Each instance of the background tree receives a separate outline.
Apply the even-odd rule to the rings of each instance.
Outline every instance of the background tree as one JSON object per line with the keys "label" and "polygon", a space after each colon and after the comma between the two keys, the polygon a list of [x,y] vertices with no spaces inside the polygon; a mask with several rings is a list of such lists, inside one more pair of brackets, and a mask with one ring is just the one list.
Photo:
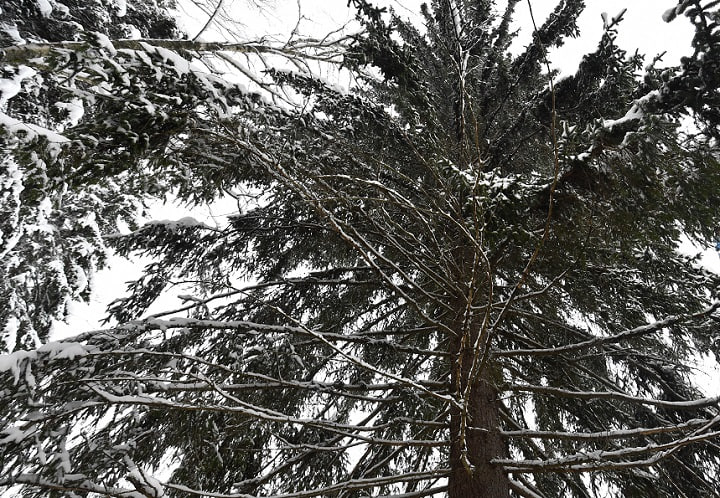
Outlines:
{"label": "background tree", "polygon": [[[257,106],[263,102],[258,93],[267,89],[262,74],[243,69],[254,86],[253,91],[219,77],[220,63],[242,69],[238,56],[267,63],[277,59],[303,61],[332,58],[333,39],[290,41],[274,46],[267,42],[212,43],[182,38],[168,9],[175,7],[173,2],[116,1],[90,2],[5,1],[0,12],[0,46],[3,50],[0,96],[0,139],[2,143],[2,237],[0,241],[0,351],[35,348],[47,340],[53,321],[66,318],[68,301],[88,299],[94,272],[106,264],[107,247],[103,237],[118,231],[118,223],[137,228],[136,221],[147,199],[163,199],[168,192],[199,202],[218,192],[216,182],[205,173],[199,187],[191,186],[188,181],[203,165],[172,165],[171,144],[180,142],[189,129],[204,127],[215,113],[223,113],[233,106]],[[218,19],[211,15],[205,28]],[[279,94],[270,93],[268,98],[277,99]]]}
{"label": "background tree", "polygon": [[[93,269],[103,265],[107,253],[101,235],[116,230],[117,219],[132,223],[138,208],[137,196],[123,191],[123,180],[102,173],[112,162],[119,170],[121,161],[138,164],[142,159],[142,146],[138,144],[132,158],[123,144],[137,136],[138,121],[127,124],[128,118],[138,105],[130,97],[120,100],[118,93],[136,95],[124,84],[122,90],[112,85],[112,70],[99,41],[103,35],[126,38],[130,35],[168,39],[177,36],[175,22],[165,10],[170,4],[136,3],[120,11],[114,2],[40,2],[19,0],[4,2],[0,14],[0,46],[4,51],[0,103],[2,107],[2,227],[0,276],[0,351],[37,347],[46,340],[53,320],[64,318],[69,299],[88,299]],[[30,62],[35,57],[49,54],[33,54],[31,49],[69,40],[85,46],[84,50],[56,52]],[[74,180],[69,177],[80,162],[94,175],[91,181]],[[13,49],[25,50],[24,56],[13,60]],[[112,150],[113,157],[100,158],[103,148]],[[99,60],[90,73],[84,71]],[[118,130],[126,122],[125,134]]]}
{"label": "background tree", "polygon": [[[509,55],[511,17],[518,2],[439,0],[423,8],[424,30],[364,2],[356,0],[362,30],[345,53],[345,66],[354,71],[374,65],[381,74],[348,94],[302,72],[268,71],[273,86],[304,99],[303,106],[238,104],[173,130],[166,142],[146,146],[181,199],[207,199],[229,190],[239,198],[239,212],[220,230],[188,219],[150,224],[111,241],[121,254],[142,253],[156,259],[111,311],[122,325],[1,357],[4,485],[22,484],[28,495],[69,492],[121,496],[452,496],[593,496],[606,488],[618,496],[717,496],[719,399],[702,397],[690,378],[695,353],[718,353],[716,279],[675,249],[680,235],[706,241],[716,220],[712,200],[719,184],[715,118],[709,105],[716,97],[717,13],[711,2],[681,1],[665,17],[686,15],[696,27],[695,50],[678,68],[644,70],[640,56],[629,56],[614,42],[621,16],[608,21],[597,50],[583,59],[575,75],[553,86],[546,71],[545,52],[576,33],[583,1],[562,0],[520,56]],[[148,307],[174,280],[193,284],[183,308],[142,318]],[[679,126],[686,115],[696,120],[692,134]]]}

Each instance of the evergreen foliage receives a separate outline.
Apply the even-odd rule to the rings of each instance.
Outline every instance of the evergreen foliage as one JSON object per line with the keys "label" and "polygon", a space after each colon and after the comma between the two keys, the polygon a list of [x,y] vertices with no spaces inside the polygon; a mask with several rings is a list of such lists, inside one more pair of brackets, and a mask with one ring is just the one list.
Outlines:
{"label": "evergreen foliage", "polygon": [[[3,222],[0,243],[0,352],[35,348],[47,341],[53,320],[64,319],[69,299],[88,299],[94,270],[103,265],[107,255],[102,236],[116,230],[118,219],[133,225],[139,207],[136,196],[123,184],[124,180],[105,173],[110,168],[125,168],[124,162],[138,164],[143,158],[142,146],[127,147],[128,142],[148,141],[146,136],[138,136],[138,129],[147,128],[148,115],[137,111],[152,105],[142,93],[112,60],[110,46],[101,44],[106,36],[125,37],[133,34],[163,38],[176,36],[175,22],[165,10],[169,5],[152,3],[135,3],[124,13],[117,12],[114,2],[65,1],[61,3],[14,0],[3,3],[0,15],[0,48],[4,49],[6,61],[12,49],[70,40],[83,41],[84,50],[54,52],[40,63],[4,64],[0,71],[0,120],[0,141],[2,153],[0,218]],[[162,147],[162,142],[144,146]],[[118,86],[113,79],[123,79]]]}
{"label": "evergreen foliage", "polygon": [[[238,198],[238,211],[224,228],[211,227],[191,219],[148,223],[126,235],[105,238],[119,254],[152,256],[144,274],[109,309],[118,325],[33,349],[18,339],[0,359],[0,488],[21,485],[26,496],[315,496],[586,497],[608,492],[617,496],[717,496],[715,477],[720,471],[719,399],[705,398],[692,381],[692,364],[697,353],[719,356],[717,278],[677,251],[678,239],[708,240],[717,220],[714,198],[720,185],[717,136],[717,7],[714,2],[681,0],[664,18],[688,17],[695,27],[694,51],[676,68],[643,67],[643,58],[628,54],[615,42],[622,16],[608,20],[596,51],[584,57],[575,75],[552,84],[544,55],[577,33],[582,0],[562,0],[520,55],[510,55],[512,16],[520,1],[436,0],[423,7],[423,29],[364,0],[353,0],[362,30],[344,47],[343,66],[361,79],[356,89],[346,93],[310,73],[279,66],[264,73],[261,88],[270,96],[293,95],[295,102],[267,99],[188,64],[169,48],[188,47],[182,41],[132,46],[93,35],[55,45],[42,64],[43,81],[23,76],[22,88],[90,96],[83,119],[63,129],[62,119],[42,123],[43,96],[27,111],[5,98],[2,119],[22,119],[24,133],[5,125],[6,156],[2,210],[8,210],[2,242],[19,239],[2,262],[13,303],[0,311],[22,309],[28,323],[53,309],[53,296],[85,292],[72,279],[59,291],[36,276],[60,272],[40,254],[62,255],[87,274],[105,247],[101,239],[120,212],[130,220],[143,196],[173,194],[193,205],[230,194]],[[190,287],[182,308],[148,316],[147,309],[178,280]],[[82,254],[74,235],[96,242]],[[303,53],[286,46],[284,54],[302,61]],[[15,66],[7,80],[20,77],[28,66]],[[20,295],[21,285],[48,298]],[[88,208],[108,226],[87,221]],[[278,53],[276,48],[253,44],[252,50]],[[34,328],[44,340],[50,321]]]}
{"label": "evergreen foliage", "polygon": [[[212,115],[236,106],[257,106],[260,96],[219,77],[205,54],[218,50],[218,45],[181,40],[166,3],[136,2],[127,4],[121,16],[116,2],[54,2],[41,9],[45,2],[23,1],[4,4],[0,20],[4,56],[0,91],[2,146],[2,236],[0,248],[0,352],[35,348],[47,341],[53,321],[65,319],[69,300],[87,300],[94,273],[106,263],[108,247],[104,238],[117,231],[120,223],[134,228],[145,201],[177,190],[181,197],[192,190],[192,200],[205,200],[217,191],[215,182],[199,187],[190,183],[192,173],[183,165],[173,168],[172,148],[191,130],[204,128]],[[225,48],[238,53],[270,51],[270,46],[237,43]],[[191,169],[202,169],[201,163]]]}

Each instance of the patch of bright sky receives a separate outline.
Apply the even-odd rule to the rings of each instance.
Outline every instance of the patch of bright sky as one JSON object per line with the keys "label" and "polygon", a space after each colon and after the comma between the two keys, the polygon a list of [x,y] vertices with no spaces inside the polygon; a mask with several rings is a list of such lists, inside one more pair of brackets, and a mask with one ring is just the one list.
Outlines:
{"label": "patch of bright sky", "polygon": [[[606,13],[610,20],[626,9],[623,21],[619,24],[617,41],[619,46],[632,55],[636,50],[641,54],[645,54],[647,64],[657,55],[666,52],[661,65],[677,65],[681,56],[691,54],[692,26],[684,15],[669,23],[663,21],[662,16],[667,9],[677,4],[676,0],[586,0],[586,8],[579,17],[580,37],[568,40],[563,46],[553,51],[550,56],[551,66],[560,70],[561,74],[569,74],[576,68],[583,55],[595,50],[603,33],[603,23],[602,14]],[[513,26],[520,31],[513,50],[528,44],[532,36],[530,28],[532,24],[527,1],[521,1],[516,8],[516,15]],[[558,2],[551,0],[532,0],[532,6],[536,21],[539,27],[553,10]]]}
{"label": "patch of bright sky", "polygon": [[[683,15],[668,24],[661,18],[667,9],[677,4],[676,0],[586,0],[586,7],[578,21],[581,32],[579,38],[567,40],[565,44],[551,53],[551,65],[562,72],[570,72],[576,67],[584,54],[594,51],[603,33],[603,12],[611,19],[625,9],[624,21],[619,25],[618,44],[630,53],[638,52],[646,55],[649,63],[655,55],[666,52],[662,62],[668,65],[677,65],[681,56],[689,54],[693,28]],[[269,36],[284,40],[296,27],[300,18],[300,32],[305,35],[322,36],[326,34],[329,27],[338,27],[350,22],[351,27],[355,10],[344,0],[314,1],[270,0],[265,2],[251,1],[248,9],[246,0],[224,0],[229,13],[236,8],[245,9],[239,18],[245,30],[245,36],[256,37]],[[512,50],[518,54],[529,42],[532,36],[532,26],[528,0],[522,0],[516,6],[513,28],[519,32]],[[392,8],[401,17],[421,23],[420,8],[423,0],[375,0],[373,4]],[[530,0],[538,27],[542,25],[556,6],[559,0]],[[499,2],[498,14],[502,13],[504,2]],[[272,32],[268,34],[268,25]]]}
{"label": "patch of bright sky", "polygon": [[[71,302],[68,306],[68,322],[54,321],[51,333],[51,341],[73,336],[86,331],[105,327],[100,322],[105,318],[107,306],[116,299],[126,294],[126,288],[128,283],[140,277],[144,266],[152,261],[147,258],[136,257],[129,259],[111,256],[108,268],[102,270],[94,276],[91,285],[93,290],[88,302]],[[177,220],[191,216],[200,222],[212,227],[225,227],[229,216],[238,212],[238,207],[234,199],[228,197],[211,205],[198,205],[189,210],[188,207],[171,201],[151,205],[145,218],[145,222],[171,220]],[[148,310],[146,315],[178,308],[185,303],[179,296],[188,293],[188,289],[182,286],[178,286],[163,294]],[[128,230],[121,230],[123,234]]]}

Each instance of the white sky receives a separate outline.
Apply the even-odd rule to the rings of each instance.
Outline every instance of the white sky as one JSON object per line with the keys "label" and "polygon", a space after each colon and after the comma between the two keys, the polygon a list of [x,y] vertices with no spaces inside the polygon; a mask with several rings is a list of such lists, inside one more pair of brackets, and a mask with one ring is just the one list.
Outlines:
{"label": "white sky", "polygon": [[[621,46],[630,52],[639,51],[648,55],[648,60],[658,53],[667,51],[666,63],[675,65],[681,56],[689,51],[691,35],[690,23],[682,16],[671,23],[665,23],[662,19],[662,13],[677,4],[677,0],[586,0],[586,8],[579,20],[581,35],[579,39],[571,40],[555,54],[552,61],[555,67],[570,69],[575,66],[583,54],[593,50],[596,46],[602,33],[603,25],[601,14],[605,11],[611,18],[627,8],[625,19],[620,26],[618,39]],[[240,13],[232,16],[234,20],[240,20],[245,34],[258,37],[268,35],[268,26],[276,37],[283,40],[295,26],[298,19],[298,0],[265,0],[265,6],[254,6],[252,0],[224,0],[227,11]],[[354,9],[347,7],[347,0],[300,0],[300,11],[303,17],[300,30],[306,34],[321,36],[327,32],[328,26],[339,26],[354,18]],[[516,43],[522,48],[531,38],[531,25],[527,0],[521,0],[516,7],[514,27],[521,30]],[[419,9],[424,0],[375,0],[375,4],[382,6],[391,6],[401,17],[420,20]],[[559,0],[531,0],[536,21],[540,27]],[[192,36],[204,23],[206,16],[186,5],[192,0],[184,0],[186,11],[190,14],[186,25]]]}
{"label": "white sky", "polygon": [[[618,44],[631,54],[636,50],[647,55],[646,62],[650,62],[655,55],[667,50],[663,61],[668,65],[678,64],[680,56],[690,53],[692,30],[690,23],[683,15],[670,23],[665,23],[662,19],[663,12],[677,4],[677,0],[586,0],[587,7],[580,17],[578,22],[581,31],[579,39],[570,40],[550,58],[554,67],[567,71],[577,66],[583,54],[594,50],[603,32],[602,13],[607,13],[609,18],[613,18],[623,10],[627,9],[623,22],[619,26]],[[538,26],[553,9],[556,2],[548,0],[533,0],[532,4]],[[527,1],[521,1],[516,8],[516,26],[530,26]],[[530,32],[526,32],[519,37],[519,41],[525,45],[530,38]]]}

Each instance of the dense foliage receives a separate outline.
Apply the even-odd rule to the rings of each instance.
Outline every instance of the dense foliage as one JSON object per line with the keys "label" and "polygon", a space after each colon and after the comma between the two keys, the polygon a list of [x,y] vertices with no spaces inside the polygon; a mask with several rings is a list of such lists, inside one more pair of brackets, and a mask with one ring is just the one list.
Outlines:
{"label": "dense foliage", "polygon": [[[596,51],[584,57],[574,76],[553,83],[544,54],[577,33],[582,0],[562,0],[519,55],[510,55],[512,16],[520,1],[437,0],[422,9],[423,29],[363,0],[355,0],[360,31],[342,46],[343,68],[359,79],[353,91],[339,90],[307,70],[309,60],[331,61],[324,40],[309,51],[260,44],[206,45],[184,40],[113,41],[96,32],[22,48],[8,43],[5,82],[14,82],[17,95],[3,95],[4,184],[3,289],[8,355],[0,356],[0,487],[19,485],[28,496],[372,496],[594,496],[606,491],[618,496],[717,496],[715,477],[720,470],[718,398],[704,398],[692,381],[693,358],[699,353],[719,356],[717,278],[677,251],[679,237],[707,241],[717,220],[713,200],[720,185],[717,140],[719,14],[713,2],[681,1],[664,16],[669,21],[694,23],[694,49],[677,68],[643,67],[643,57],[628,54],[615,42],[622,16],[609,20]],[[152,264],[109,309],[119,325],[40,346],[64,300],[88,291],[79,276],[90,274],[103,255],[106,240],[122,255],[151,255]],[[211,227],[189,218],[146,224],[127,235],[107,237],[120,214],[131,222],[144,197],[171,192],[191,205],[233,195],[239,206],[226,227]],[[297,61],[296,71],[281,63],[258,76],[255,93],[228,83],[199,62],[193,48],[216,54],[226,50],[269,53]],[[177,281],[188,289],[181,309],[146,317],[146,309]],[[22,14],[21,1],[12,13],[21,36],[42,21]],[[72,123],[66,114],[48,118],[49,109],[65,109],[80,101],[85,113]],[[172,26],[160,21],[135,27],[151,38],[150,26]]]}
{"label": "dense foliage", "polygon": [[[113,66],[108,48],[100,43],[103,36],[124,37],[134,34],[146,37],[170,38],[176,34],[175,23],[168,15],[163,4],[145,3],[132,6],[125,12],[118,12],[113,2],[65,1],[61,2],[4,1],[0,15],[0,48],[6,49],[4,60],[11,59],[13,48],[30,48],[65,41],[83,41],[84,50],[55,51],[41,61],[2,65],[1,71],[0,106],[2,160],[0,270],[0,351],[35,348],[47,340],[53,320],[64,319],[69,299],[88,299],[94,271],[107,257],[102,235],[116,230],[117,218],[133,223],[137,209],[136,195],[128,195],[120,179],[104,174],[104,170],[138,163],[143,159],[141,143],[129,150],[127,142],[140,139],[148,117],[137,112],[151,102],[143,103],[143,95],[131,87],[131,78],[126,78],[125,85],[110,86],[108,80],[120,76]],[[92,179],[88,181],[72,178],[83,175],[82,170],[91,171]],[[162,140],[151,145],[162,147]],[[127,129],[125,135],[121,130],[124,123]]]}

